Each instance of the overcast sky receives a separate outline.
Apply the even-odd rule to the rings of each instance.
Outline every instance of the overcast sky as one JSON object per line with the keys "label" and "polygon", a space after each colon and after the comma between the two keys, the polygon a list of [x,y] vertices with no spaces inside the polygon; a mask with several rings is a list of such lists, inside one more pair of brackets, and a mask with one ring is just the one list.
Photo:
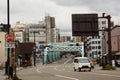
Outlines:
{"label": "overcast sky", "polygon": [[[77,13],[98,13],[100,17],[105,11],[106,15],[110,15],[112,16],[112,20],[115,21],[116,25],[119,21],[120,23],[120,0],[10,0],[10,22],[13,26],[17,21],[20,21],[22,23],[37,23],[44,20],[44,16],[49,13],[50,16],[55,17],[56,21],[56,25],[60,30],[61,31],[69,32],[68,34],[71,34],[72,23],[71,18],[71,14]],[[0,0],[0,23],[7,23],[6,14],[7,16],[7,10],[6,6],[7,4],[7,0]]]}

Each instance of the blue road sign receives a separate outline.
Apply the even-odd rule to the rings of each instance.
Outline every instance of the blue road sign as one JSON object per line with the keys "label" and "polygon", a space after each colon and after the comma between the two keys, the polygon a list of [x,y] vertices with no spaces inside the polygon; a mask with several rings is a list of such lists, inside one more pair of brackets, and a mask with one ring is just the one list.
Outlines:
{"label": "blue road sign", "polygon": [[40,44],[39,49],[43,49],[44,48],[42,44],[41,46]]}

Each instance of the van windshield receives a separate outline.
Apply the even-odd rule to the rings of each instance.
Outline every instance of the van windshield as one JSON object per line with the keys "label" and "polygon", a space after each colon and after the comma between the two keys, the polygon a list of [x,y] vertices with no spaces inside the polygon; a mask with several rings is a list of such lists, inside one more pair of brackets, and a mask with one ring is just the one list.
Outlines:
{"label": "van windshield", "polygon": [[79,59],[79,63],[89,63],[89,60],[87,59]]}

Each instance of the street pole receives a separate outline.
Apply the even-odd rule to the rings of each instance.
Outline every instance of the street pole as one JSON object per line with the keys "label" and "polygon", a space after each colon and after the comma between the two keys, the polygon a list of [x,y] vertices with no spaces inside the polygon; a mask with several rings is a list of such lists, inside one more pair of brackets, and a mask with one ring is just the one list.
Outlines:
{"label": "street pole", "polygon": [[36,66],[36,54],[35,56],[36,52],[36,48],[35,37],[35,30],[34,32],[34,56],[33,54],[34,60],[34,66]]}
{"label": "street pole", "polygon": [[111,48],[112,50],[111,41],[111,29],[112,31],[111,26],[111,16],[109,15],[105,16],[104,17],[105,13],[103,13],[102,18],[106,18],[108,21],[108,27],[105,31],[109,32],[108,33],[108,40],[107,38],[108,50],[107,60],[107,64],[108,64],[112,65],[112,53]]}
{"label": "street pole", "polygon": [[112,65],[112,55],[111,48],[112,50],[111,41],[111,16],[109,15],[107,16],[108,22],[108,64]]}
{"label": "street pole", "polygon": [[[7,34],[11,33],[10,32],[9,30],[10,28],[10,7],[9,0],[7,0],[7,27],[8,25]],[[10,77],[10,73],[9,75],[10,72],[10,68],[9,70],[10,64],[10,56],[9,52],[10,54],[10,49],[8,48],[7,61],[6,66],[7,70],[5,71],[9,78]]]}

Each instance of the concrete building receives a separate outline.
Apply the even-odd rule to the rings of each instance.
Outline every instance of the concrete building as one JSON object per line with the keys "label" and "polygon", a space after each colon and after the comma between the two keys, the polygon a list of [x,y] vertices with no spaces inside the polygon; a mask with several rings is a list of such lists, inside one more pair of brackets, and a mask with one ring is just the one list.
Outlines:
{"label": "concrete building", "polygon": [[22,24],[19,22],[18,21],[13,29],[14,34],[15,36],[15,40],[19,40],[19,42],[34,42],[35,40],[36,45],[42,44],[46,44],[45,45],[52,42],[58,42],[59,36],[60,34],[59,29],[56,28],[55,22],[55,18],[48,15],[44,17],[46,18],[45,19],[44,21],[40,21],[39,23],[26,24]]}
{"label": "concrete building", "polygon": [[48,14],[46,17],[45,15],[45,20],[46,28],[47,36],[46,34],[47,43],[46,41],[47,44],[51,42],[57,42],[55,41],[56,35],[56,31],[55,18],[54,17],[50,17]]}
{"label": "concrete building", "polygon": [[[104,35],[104,31],[99,31],[99,36],[92,36],[86,37],[85,42],[85,49],[86,47],[85,51],[89,57],[97,58],[101,55],[106,53],[106,46],[105,42],[106,42]],[[98,29],[101,30],[105,29],[109,26],[108,25],[107,26],[108,22],[106,18],[99,18],[98,21]]]}
{"label": "concrete building", "polygon": [[6,38],[6,33],[5,32],[1,32],[0,30],[0,63],[3,62],[1,63],[5,63],[5,62],[7,59],[7,53],[6,55],[7,48],[5,48]]}
{"label": "concrete building", "polygon": [[114,29],[111,31],[111,40],[112,50],[112,54],[116,55],[116,59],[120,59],[120,27],[118,27]]}
{"label": "concrete building", "polygon": [[29,38],[29,42],[34,42],[34,40],[36,44],[45,44],[46,42],[46,26],[44,22],[40,22],[37,24],[29,24],[27,25],[27,29],[26,33],[27,33]]}
{"label": "concrete building", "polygon": [[73,37],[73,42],[84,42],[85,37],[83,37],[79,36],[81,37]]}
{"label": "concrete building", "polygon": [[71,36],[60,36],[60,42],[64,42],[71,41]]}
{"label": "concrete building", "polygon": [[27,39],[26,38],[26,24],[23,24],[19,22],[16,22],[15,26],[12,28],[15,38],[15,40],[16,40],[22,43],[23,42],[25,42],[29,40]]}

